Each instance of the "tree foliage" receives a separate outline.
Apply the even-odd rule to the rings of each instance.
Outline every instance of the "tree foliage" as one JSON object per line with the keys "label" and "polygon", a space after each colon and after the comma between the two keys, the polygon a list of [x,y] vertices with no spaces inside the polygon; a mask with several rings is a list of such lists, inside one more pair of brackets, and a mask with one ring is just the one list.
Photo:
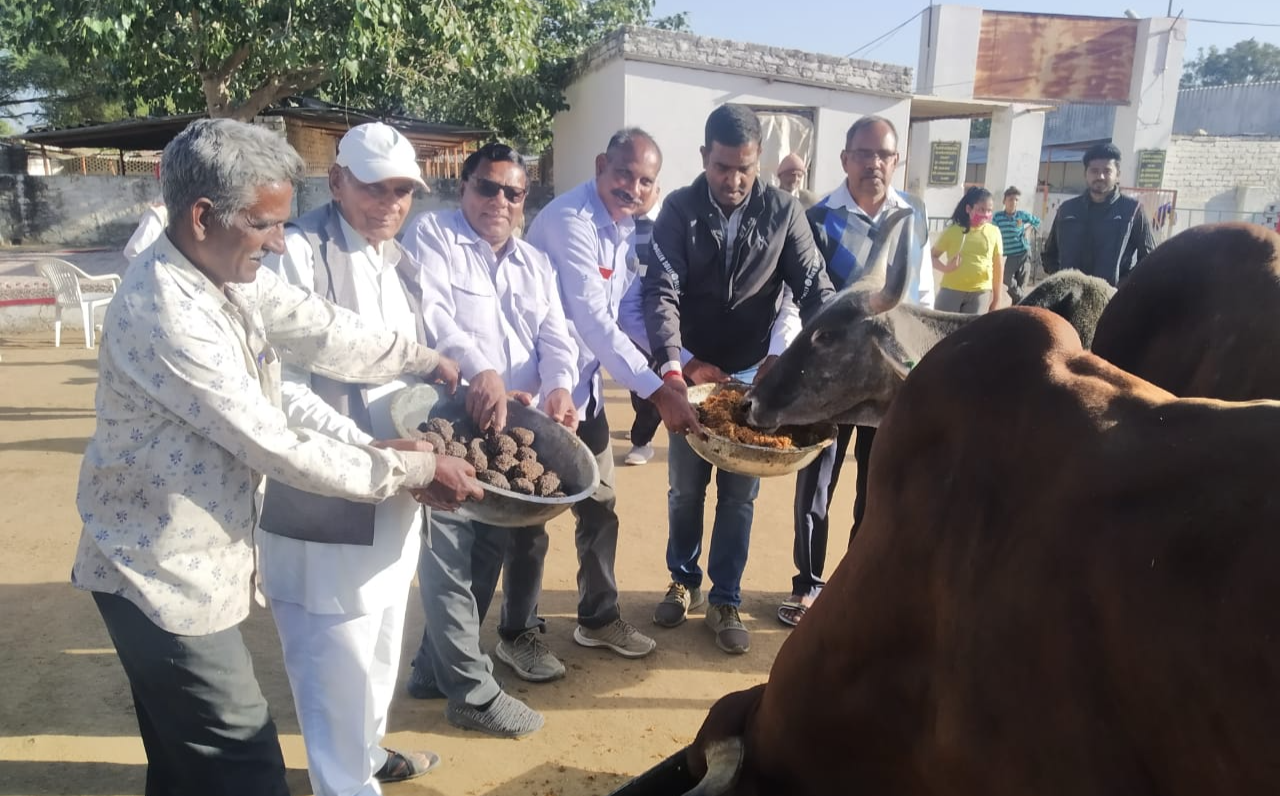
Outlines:
{"label": "tree foliage", "polygon": [[[528,141],[545,140],[552,114],[563,106],[562,89],[574,58],[614,27],[648,21],[653,0],[269,0],[0,0],[0,13],[9,23],[0,47],[26,58],[55,52],[74,73],[97,75],[125,105],[152,113],[206,111],[212,116],[247,120],[287,95],[310,95],[385,112],[428,114],[430,119],[487,125],[508,137]],[[685,27],[683,14],[657,22],[668,27]]]}
{"label": "tree foliage", "polygon": [[1203,48],[1199,50],[1197,57],[1187,62],[1180,83],[1181,87],[1214,86],[1280,80],[1280,47],[1269,43],[1260,43],[1253,38],[1236,43],[1222,52],[1216,47],[1210,47],[1207,52]]}
{"label": "tree foliage", "polygon": [[21,56],[0,52],[0,119],[31,122],[59,126],[83,123],[87,121],[108,122],[126,117],[129,113],[114,88],[96,77],[96,71],[72,69],[62,57],[43,53]]}

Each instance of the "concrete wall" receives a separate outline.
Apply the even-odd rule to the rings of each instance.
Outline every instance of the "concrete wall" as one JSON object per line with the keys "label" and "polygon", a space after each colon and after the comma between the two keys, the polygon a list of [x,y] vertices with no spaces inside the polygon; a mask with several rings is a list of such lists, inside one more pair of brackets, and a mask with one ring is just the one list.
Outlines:
{"label": "concrete wall", "polygon": [[1183,19],[1152,18],[1140,20],[1130,90],[1130,103],[1116,107],[1112,140],[1124,157],[1120,165],[1120,180],[1123,185],[1135,185],[1138,160],[1136,153],[1142,150],[1167,150],[1171,139],[1186,39],[1187,22]]}
{"label": "concrete wall", "polygon": [[[65,176],[0,175],[0,245],[48,245],[72,248],[122,248],[134,230],[148,203],[160,193],[155,177]],[[434,180],[431,194],[418,193],[411,213],[459,206],[458,184],[451,180]],[[330,200],[327,177],[309,177],[295,188],[295,212],[302,213]],[[526,201],[526,225],[551,198],[551,191],[535,185]]]}
{"label": "concrete wall", "polygon": [[[703,142],[706,117],[720,104],[737,103],[759,106],[809,108],[815,109],[815,154],[811,189],[821,194],[831,191],[845,177],[838,161],[848,127],[859,117],[871,114],[884,115],[905,133],[909,116],[909,102],[905,97],[885,96],[764,80],[764,78],[645,62],[627,62],[624,117],[614,126],[637,125],[651,131],[665,152],[661,180],[666,192],[688,184],[703,171],[699,149]],[[565,161],[557,150],[556,160],[557,182]]]}
{"label": "concrete wall", "polygon": [[643,120],[628,120],[625,108],[625,69],[623,60],[612,60],[582,74],[565,92],[568,109],[557,114],[553,122],[553,179],[556,192],[563,192],[593,177],[595,156],[604,150],[609,138],[620,128],[629,124],[639,125],[652,133],[668,157],[672,142],[665,140]]}
{"label": "concrete wall", "polygon": [[[1250,214],[1264,211],[1267,206],[1280,200],[1280,136],[1251,137],[1174,136],[1167,154],[1164,187],[1178,191],[1177,202],[1179,212],[1201,210],[1213,211],[1207,221],[1219,220],[1220,214]],[[1190,212],[1185,214],[1189,217],[1197,214]]]}

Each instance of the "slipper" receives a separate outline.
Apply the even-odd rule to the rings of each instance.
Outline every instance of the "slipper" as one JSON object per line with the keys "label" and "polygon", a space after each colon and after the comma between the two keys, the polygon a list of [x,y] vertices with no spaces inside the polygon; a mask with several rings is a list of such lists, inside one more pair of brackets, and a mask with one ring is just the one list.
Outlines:
{"label": "slipper", "polygon": [[387,760],[375,775],[375,779],[382,783],[400,782],[422,776],[436,767],[440,761],[439,755],[428,751],[420,751],[401,752],[386,748]]}
{"label": "slipper", "polygon": [[794,596],[784,601],[779,608],[777,614],[779,621],[786,625],[793,627],[797,626],[807,611],[807,607],[800,599],[796,599]]}

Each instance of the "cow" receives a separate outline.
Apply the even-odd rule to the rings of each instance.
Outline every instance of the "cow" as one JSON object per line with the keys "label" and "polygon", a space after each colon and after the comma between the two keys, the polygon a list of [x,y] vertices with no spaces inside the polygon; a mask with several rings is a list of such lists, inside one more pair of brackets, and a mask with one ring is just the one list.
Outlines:
{"label": "cow", "polygon": [[1264,227],[1239,222],[1193,227],[1156,248],[1129,276],[1099,319],[1093,351],[1114,364],[1179,396],[1245,400],[1260,398],[1280,399],[1280,369],[1276,360],[1280,347],[1280,235]]}
{"label": "cow", "polygon": [[1233,403],[1177,397],[1083,350],[1071,325],[1044,310],[1015,308],[980,317],[947,337],[913,370],[881,423],[870,469],[870,497],[865,523],[820,598],[782,646],[765,685],[726,696],[714,705],[687,754],[688,769],[700,782],[687,796],[826,796],[833,794],[992,796],[1185,796],[1280,793],[1280,640],[1274,609],[1280,602],[1280,499],[1271,482],[1280,468],[1280,402]]}
{"label": "cow", "polygon": [[[872,240],[872,261],[864,277],[835,296],[802,330],[798,337],[748,393],[748,423],[761,428],[829,422],[875,427],[897,393],[907,372],[941,339],[972,322],[976,316],[937,311],[902,302],[907,276],[905,268],[888,268],[889,247],[883,244],[912,212],[906,208],[891,215]],[[1093,328],[1114,291],[1105,281],[1073,270],[1051,276],[1023,300],[1022,305],[1048,308],[1068,319],[1086,341],[1093,336]]]}

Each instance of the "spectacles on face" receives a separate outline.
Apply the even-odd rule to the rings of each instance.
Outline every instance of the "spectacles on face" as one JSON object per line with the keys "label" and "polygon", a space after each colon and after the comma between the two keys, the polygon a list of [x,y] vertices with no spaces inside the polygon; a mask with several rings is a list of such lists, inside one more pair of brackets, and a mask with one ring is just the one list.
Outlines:
{"label": "spectacles on face", "polygon": [[858,162],[866,163],[878,160],[886,164],[891,162],[897,157],[897,153],[889,150],[876,150],[870,149],[859,148],[845,151]]}
{"label": "spectacles on face", "polygon": [[471,180],[477,193],[484,198],[494,198],[501,192],[510,204],[521,204],[527,195],[527,189],[504,185],[500,183],[477,176],[472,176]]}

